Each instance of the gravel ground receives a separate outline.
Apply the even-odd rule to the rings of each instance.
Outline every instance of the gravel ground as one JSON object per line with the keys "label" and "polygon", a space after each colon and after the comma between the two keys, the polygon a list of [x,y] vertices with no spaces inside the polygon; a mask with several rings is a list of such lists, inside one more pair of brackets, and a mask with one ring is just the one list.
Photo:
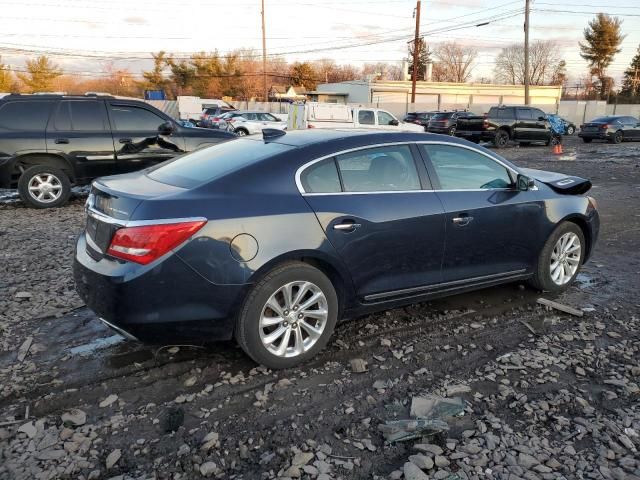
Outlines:
{"label": "gravel ground", "polygon": [[[584,316],[573,316],[535,303],[540,294],[522,285],[508,285],[372,315],[339,325],[327,350],[301,368],[275,372],[256,366],[231,342],[204,348],[192,346],[151,347],[124,341],[101,325],[75,295],[69,271],[74,237],[83,224],[81,197],[60,210],[32,211],[10,198],[0,201],[0,319],[2,338],[0,357],[0,479],[98,478],[351,479],[640,479],[640,252],[640,144],[583,144],[569,138],[563,156],[554,156],[544,147],[510,148],[500,152],[520,166],[553,170],[592,178],[603,227],[597,250],[574,286],[554,300],[581,310]],[[411,419],[414,408],[441,397],[461,400],[455,417],[437,413],[430,429],[417,432],[418,422],[408,423],[416,438],[387,444],[380,426],[389,421]]]}

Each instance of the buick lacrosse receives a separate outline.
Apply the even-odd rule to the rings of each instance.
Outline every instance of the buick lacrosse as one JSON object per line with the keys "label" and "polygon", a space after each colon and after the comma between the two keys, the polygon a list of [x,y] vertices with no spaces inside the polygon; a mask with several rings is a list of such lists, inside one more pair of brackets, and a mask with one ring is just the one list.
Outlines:
{"label": "buick lacrosse", "polygon": [[252,359],[271,368],[288,368],[312,357],[325,347],[338,321],[380,310],[507,282],[527,281],[535,288],[555,292],[568,288],[593,250],[600,223],[594,198],[584,195],[592,185],[586,179],[518,167],[491,151],[461,139],[436,134],[319,129],[306,131],[264,130],[262,138],[242,138],[196,151],[139,172],[95,180],[87,203],[86,227],[77,240],[74,269],[78,293],[105,323],[127,337],[143,341],[170,343],[179,338],[202,342],[234,338]]}

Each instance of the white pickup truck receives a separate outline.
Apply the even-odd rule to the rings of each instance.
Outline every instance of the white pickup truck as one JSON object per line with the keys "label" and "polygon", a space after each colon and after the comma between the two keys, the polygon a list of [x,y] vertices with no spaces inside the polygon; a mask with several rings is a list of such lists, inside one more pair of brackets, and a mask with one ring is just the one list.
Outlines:
{"label": "white pickup truck", "polygon": [[287,130],[314,128],[353,128],[376,129],[396,131],[407,131],[424,132],[424,128],[416,124],[401,122],[389,112],[381,109],[366,107],[357,107],[341,104],[309,102],[302,104],[290,104],[289,109]]}

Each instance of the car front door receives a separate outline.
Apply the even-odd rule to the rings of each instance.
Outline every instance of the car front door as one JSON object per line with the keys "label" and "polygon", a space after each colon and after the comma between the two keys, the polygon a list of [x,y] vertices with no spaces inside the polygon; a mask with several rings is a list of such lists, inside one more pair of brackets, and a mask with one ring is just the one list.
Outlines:
{"label": "car front door", "polygon": [[377,110],[377,120],[378,128],[389,130],[398,130],[398,126],[399,122],[389,113],[383,110]]}
{"label": "car front door", "polygon": [[119,173],[116,165],[113,139],[107,116],[104,100],[63,100],[59,102],[47,127],[47,152],[62,155],[75,164],[77,180],[81,181],[111,174]]}
{"label": "car front door", "polygon": [[622,121],[624,126],[624,134],[625,138],[632,140],[640,140],[640,127],[636,118],[632,117],[623,117]]}
{"label": "car front door", "polygon": [[441,264],[444,245],[445,223],[442,204],[428,182],[424,165],[415,161],[413,147],[407,144],[397,144],[361,149],[341,154],[315,162],[301,171],[299,184],[306,200],[314,211],[330,242],[337,251],[350,272],[358,295],[365,301],[380,301],[425,290],[441,281]]}
{"label": "car front door", "polygon": [[425,156],[430,174],[446,213],[446,235],[443,262],[443,282],[520,275],[530,270],[539,252],[544,204],[537,199],[536,190],[520,191],[515,188],[516,172],[486,153],[472,148],[438,143],[424,143],[419,146]]}
{"label": "car front door", "polygon": [[183,138],[172,131],[162,131],[158,128],[169,121],[151,110],[139,105],[133,105],[116,101],[109,101],[108,105],[118,168],[121,173],[138,170],[173,157],[185,151],[185,143]]}
{"label": "car front door", "polygon": [[531,114],[533,118],[533,140],[540,141],[548,141],[550,137],[551,133],[550,126],[548,120],[546,120],[546,114],[542,110],[536,109],[531,109]]}
{"label": "car front door", "polygon": [[282,129],[287,125],[282,121],[273,115],[269,113],[261,113],[257,115],[259,119],[262,122],[263,128],[269,128]]}
{"label": "car front door", "polygon": [[535,140],[535,135],[536,123],[533,117],[533,111],[529,108],[516,108],[516,119],[517,117],[516,125],[515,138],[518,140],[523,140],[530,141]]}

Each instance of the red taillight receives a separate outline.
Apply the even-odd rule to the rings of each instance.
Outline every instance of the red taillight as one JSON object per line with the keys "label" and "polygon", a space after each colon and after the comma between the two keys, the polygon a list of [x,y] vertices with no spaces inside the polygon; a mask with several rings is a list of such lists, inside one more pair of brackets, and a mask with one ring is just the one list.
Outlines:
{"label": "red taillight", "polygon": [[206,221],[199,221],[131,227],[127,227],[117,230],[106,253],[115,257],[145,265],[155,260],[184,242],[204,226]]}
{"label": "red taillight", "polygon": [[309,129],[314,128],[315,128],[315,126],[311,124],[308,124],[307,128]]}
{"label": "red taillight", "polygon": [[608,129],[609,127],[609,125],[608,124],[604,124],[603,126],[602,124],[600,128],[603,129]]}

